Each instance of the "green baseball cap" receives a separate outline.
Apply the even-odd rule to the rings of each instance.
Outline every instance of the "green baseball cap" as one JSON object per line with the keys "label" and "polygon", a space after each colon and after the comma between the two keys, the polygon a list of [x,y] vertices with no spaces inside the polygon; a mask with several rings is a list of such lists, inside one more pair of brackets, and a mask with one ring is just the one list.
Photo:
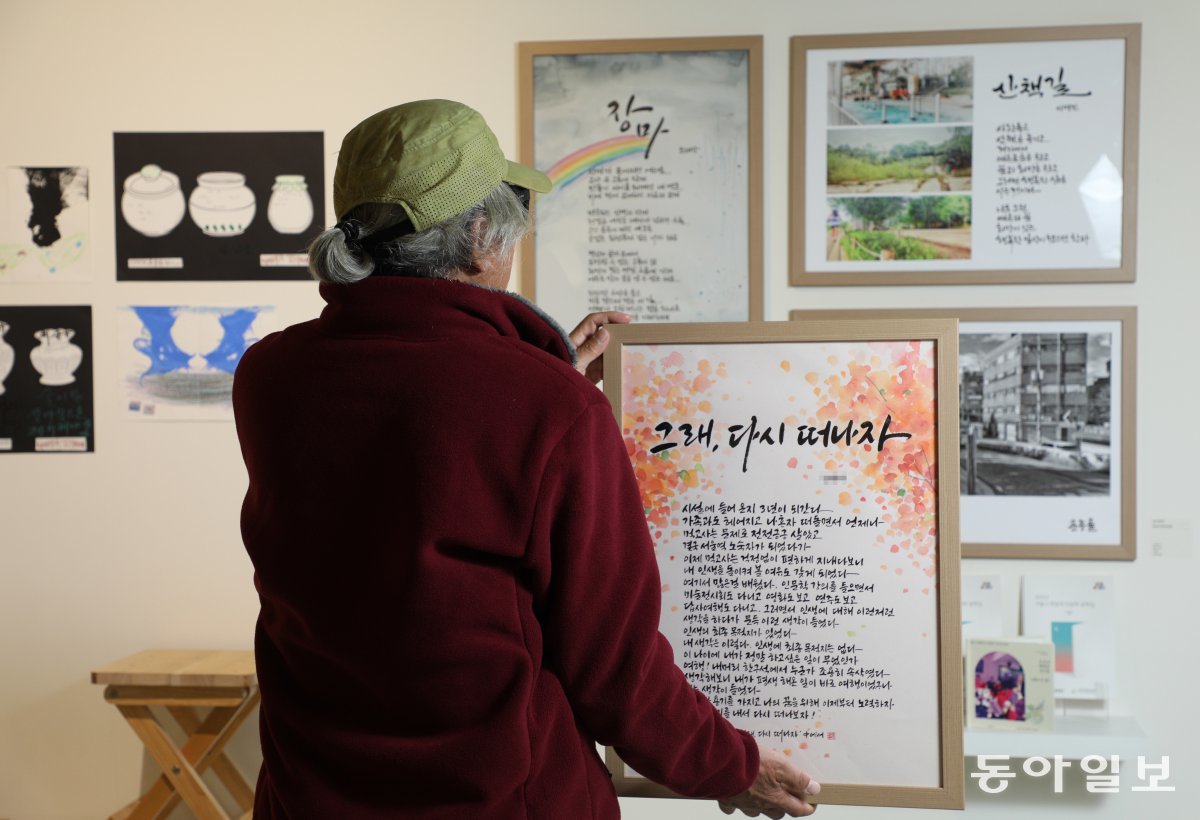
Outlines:
{"label": "green baseball cap", "polygon": [[357,205],[370,202],[400,205],[406,211],[416,231],[424,230],[474,206],[503,181],[545,194],[554,187],[546,174],[506,159],[492,130],[477,111],[460,103],[447,100],[421,100],[388,108],[360,122],[343,139],[334,176],[334,209],[340,221]]}

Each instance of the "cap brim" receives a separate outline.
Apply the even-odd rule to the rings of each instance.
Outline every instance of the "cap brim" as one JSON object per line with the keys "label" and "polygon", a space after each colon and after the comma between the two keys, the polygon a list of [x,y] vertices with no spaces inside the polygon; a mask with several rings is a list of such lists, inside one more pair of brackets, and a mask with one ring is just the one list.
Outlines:
{"label": "cap brim", "polygon": [[553,190],[553,183],[545,174],[532,168],[507,160],[508,168],[504,181],[526,188],[539,193],[548,193]]}

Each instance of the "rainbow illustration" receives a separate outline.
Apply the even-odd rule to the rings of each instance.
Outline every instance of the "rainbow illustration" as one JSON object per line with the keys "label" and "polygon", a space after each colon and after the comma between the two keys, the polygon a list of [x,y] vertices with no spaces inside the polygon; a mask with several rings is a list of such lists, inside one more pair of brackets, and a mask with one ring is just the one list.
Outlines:
{"label": "rainbow illustration", "polygon": [[555,186],[555,191],[560,190],[588,171],[597,166],[634,153],[645,152],[650,143],[650,138],[636,135],[622,135],[597,142],[579,149],[564,157],[552,166],[546,173]]}

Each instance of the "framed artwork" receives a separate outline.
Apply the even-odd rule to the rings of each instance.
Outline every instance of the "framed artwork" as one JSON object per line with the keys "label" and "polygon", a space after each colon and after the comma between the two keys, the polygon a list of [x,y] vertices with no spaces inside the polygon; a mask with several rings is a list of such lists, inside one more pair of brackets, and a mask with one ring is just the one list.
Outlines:
{"label": "framed artwork", "polygon": [[95,443],[93,400],[93,356],[91,307],[86,305],[22,306],[0,305],[0,453],[77,453],[94,451]]}
{"label": "framed artwork", "polygon": [[960,334],[961,522],[964,557],[1133,560],[1136,556],[1136,307],[1103,307],[1099,308],[1050,308],[791,311],[789,318],[801,322],[851,318],[889,321],[909,317],[958,318]]}
{"label": "framed artwork", "polygon": [[[953,320],[916,320],[891,322],[735,323],[612,326],[604,382],[637,476],[664,586],[660,630],[668,637],[689,680],[738,727],[753,733],[761,744],[779,748],[822,785],[820,803],[955,808],[963,807],[962,704],[957,497],[958,471],[941,454],[953,453],[957,437],[955,374],[957,335]],[[672,793],[633,772],[610,750],[609,764],[621,794],[672,797]]]}
{"label": "framed artwork", "polygon": [[592,310],[621,310],[644,322],[746,321],[762,319],[762,37],[736,37],[520,43],[519,50],[521,161],[545,171],[555,184],[554,192],[534,197],[535,234],[522,252],[522,291],[568,328]]}
{"label": "framed artwork", "polygon": [[790,214],[790,283],[794,285],[843,285],[1130,282],[1135,280],[1140,24],[795,37],[791,41],[792,102]]}
{"label": "framed artwork", "polygon": [[89,207],[89,176],[87,167],[8,167],[2,184],[4,200],[0,208],[0,284],[11,282],[84,282],[92,279]]}
{"label": "framed artwork", "polygon": [[114,149],[117,279],[123,281],[309,280],[307,246],[324,228],[324,141],[322,132],[264,132],[260,133],[114,133]]}

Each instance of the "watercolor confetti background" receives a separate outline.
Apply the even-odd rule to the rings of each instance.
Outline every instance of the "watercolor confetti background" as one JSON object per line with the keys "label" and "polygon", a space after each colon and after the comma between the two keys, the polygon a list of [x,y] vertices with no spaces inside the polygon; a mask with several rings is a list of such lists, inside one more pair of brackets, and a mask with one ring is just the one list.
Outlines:
{"label": "watercolor confetti background", "polygon": [[[682,571],[675,559],[681,552],[682,506],[690,501],[747,500],[744,488],[765,480],[770,500],[783,500],[795,488],[794,502],[820,503],[826,514],[881,518],[881,527],[857,532],[866,546],[868,562],[861,579],[880,581],[925,627],[909,638],[921,647],[915,668],[935,669],[937,541],[936,346],[928,342],[757,344],[752,369],[739,345],[626,345],[622,361],[622,428],[664,578],[663,630],[675,641],[673,626],[682,624],[683,590],[671,587]],[[797,726],[822,736],[779,746],[809,771],[832,782],[891,782],[901,785],[936,785],[938,750],[910,738],[910,771],[882,781],[873,776],[870,753],[844,754],[858,731],[845,711],[831,710]],[[890,432],[911,433],[911,439],[890,438],[881,452],[877,445],[797,446],[796,427],[871,421],[877,428],[890,413]],[[752,409],[761,429],[787,424],[784,444],[753,443],[749,457],[749,479],[741,475],[743,447],[729,447],[729,425],[747,423]],[[867,618],[844,626],[837,638],[878,645],[889,643]],[[712,446],[683,446],[679,424],[699,425],[714,418]],[[930,689],[912,713],[927,714],[936,726],[936,679],[912,687]],[[670,438],[681,445],[654,455],[649,450],[664,440],[654,427],[664,420],[677,428]],[[896,735],[911,734],[912,720],[899,720]],[[802,640],[827,640],[827,635],[807,635],[801,627],[794,636]],[[848,694],[847,690],[821,690],[822,694]],[[895,652],[913,646],[900,641]]]}
{"label": "watercolor confetti background", "polygon": [[[799,424],[818,427],[829,421],[839,427],[850,421],[879,421],[891,414],[891,432],[910,432],[910,439],[891,439],[881,452],[869,444],[860,447],[800,447],[793,445],[753,445],[755,460],[786,455],[788,468],[847,476],[847,487],[823,502],[850,514],[865,515],[868,496],[880,510],[889,528],[875,540],[886,549],[881,566],[904,575],[901,559],[930,579],[936,575],[936,454],[934,349],[932,344],[883,342],[852,345],[819,345],[827,366],[824,371],[801,368],[794,358],[779,358],[778,385],[787,387],[789,413],[781,417],[793,434]],[[623,363],[622,430],[638,481],[648,522],[658,541],[666,530],[679,527],[677,514],[690,488],[714,489],[714,460],[725,466],[729,455],[701,447],[679,447],[652,455],[649,450],[663,440],[653,427],[661,422],[698,424],[712,416],[714,403],[729,398],[728,364],[703,356],[691,362],[680,349],[634,350],[626,353]],[[748,422],[748,418],[717,419],[713,441],[727,441],[729,424]],[[777,420],[773,416],[759,418],[766,424]]]}

